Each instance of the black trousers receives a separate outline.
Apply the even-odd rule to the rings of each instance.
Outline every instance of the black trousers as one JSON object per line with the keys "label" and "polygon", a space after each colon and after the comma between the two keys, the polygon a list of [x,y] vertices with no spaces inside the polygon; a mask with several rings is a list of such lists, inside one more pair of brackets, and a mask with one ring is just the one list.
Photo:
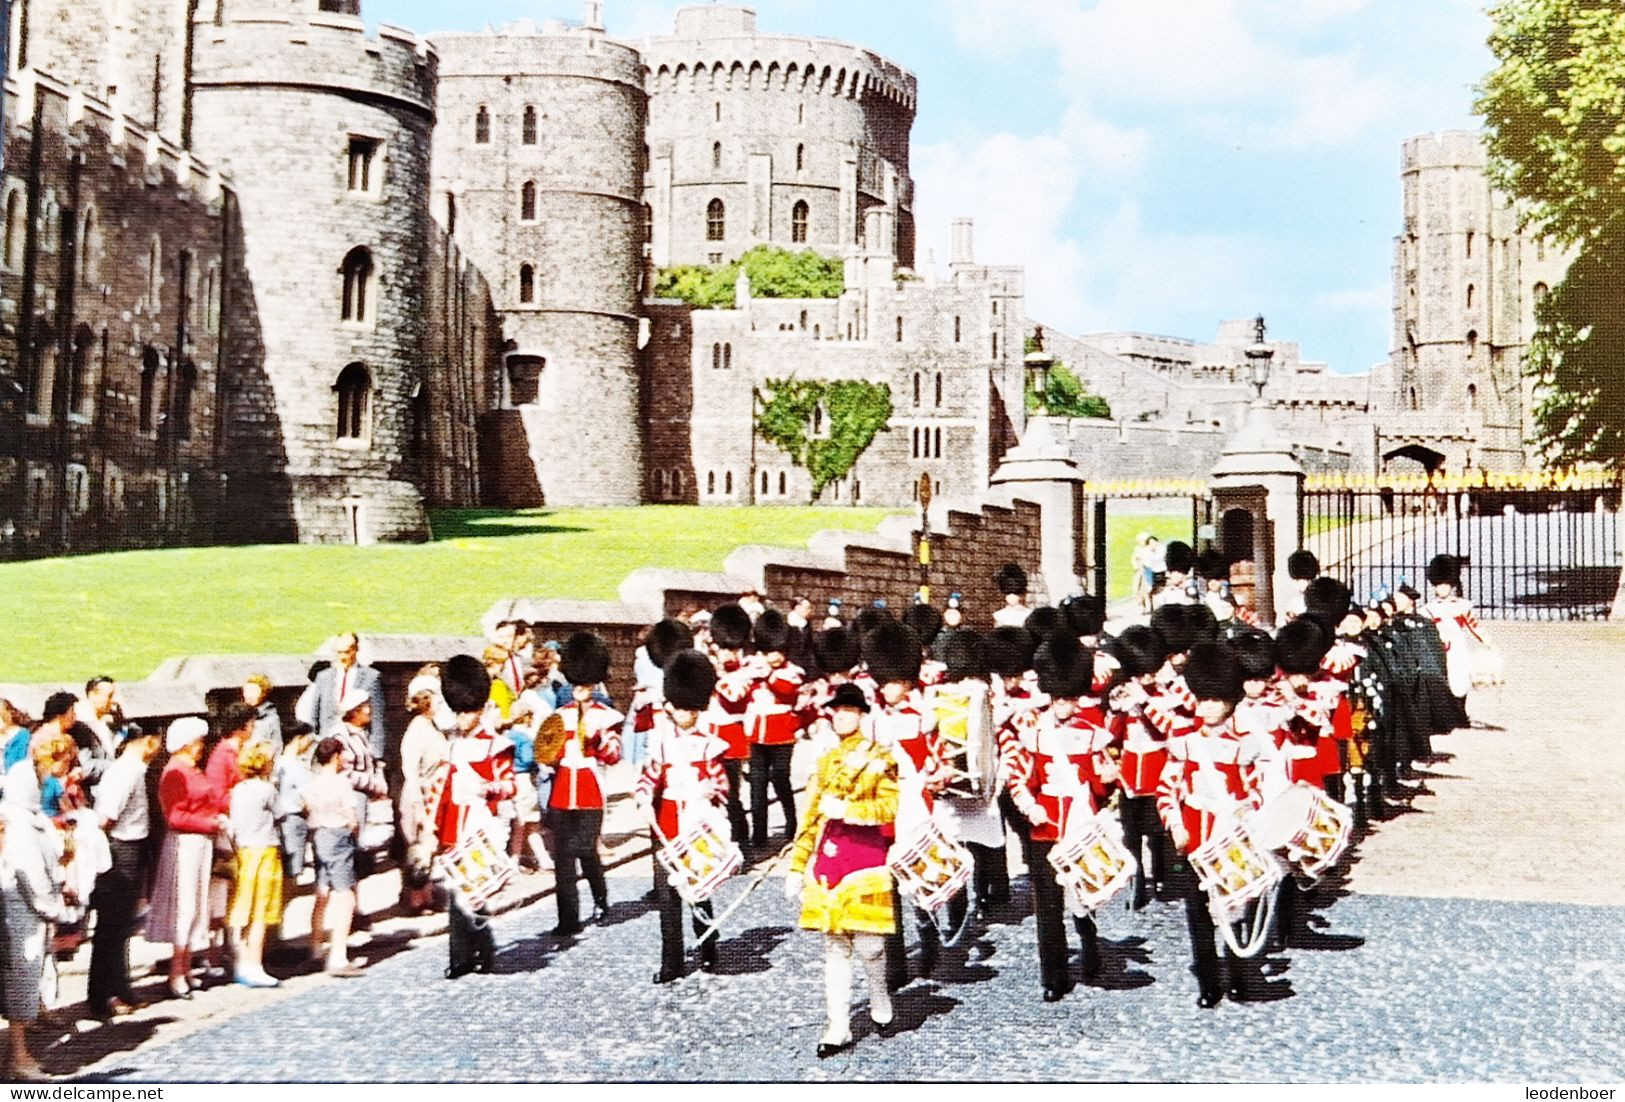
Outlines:
{"label": "black trousers", "polygon": [[[663,865],[657,862],[656,904],[660,922],[661,940],[661,973],[670,976],[679,975],[685,970],[685,936],[683,930],[683,917],[684,903],[672,885]],[[697,937],[713,918],[712,904],[708,901],[693,907],[692,926]],[[714,935],[699,944],[700,961],[714,964],[717,959],[719,935]]]}
{"label": "black trousers", "polygon": [[1010,893],[1007,851],[1005,846],[989,846],[966,842],[974,860],[974,884],[977,902],[985,904],[997,904],[1008,902]]}
{"label": "black trousers", "polygon": [[1138,866],[1135,879],[1136,894],[1144,892],[1147,870],[1147,860],[1143,851],[1149,849],[1149,870],[1151,880],[1159,884],[1165,882],[1168,864],[1167,840],[1165,831],[1158,815],[1154,796],[1122,798],[1119,807],[1125,845],[1135,859]]}
{"label": "black trousers", "polygon": [[[1227,970],[1231,989],[1240,989],[1247,963],[1230,950],[1227,942],[1224,947],[1225,968],[1221,969],[1218,931],[1208,907],[1208,898],[1188,864],[1180,861],[1181,869],[1175,876],[1175,884],[1185,900],[1188,931],[1192,948],[1193,968],[1202,994],[1216,999],[1225,989],[1225,974]],[[1251,917],[1253,907],[1248,907],[1247,918]]]}
{"label": "black trousers", "polygon": [[791,759],[795,744],[774,745],[752,744],[750,754],[750,775],[752,844],[759,846],[766,845],[768,830],[768,789],[770,781],[784,815],[787,835],[794,835],[797,820],[794,793],[790,775]]}
{"label": "black trousers", "polygon": [[[1029,877],[1033,892],[1041,983],[1045,990],[1065,990],[1071,987],[1069,973],[1069,947],[1065,927],[1064,893],[1057,882],[1048,858],[1056,842],[1029,839],[1027,845]],[[1072,919],[1081,941],[1086,962],[1098,954],[1097,931],[1093,916]]]}
{"label": "black trousers", "polygon": [[88,1000],[92,1010],[99,1011],[113,998],[133,1003],[129,977],[128,946],[132,932],[137,904],[143,893],[146,842],[109,839],[112,865],[97,880],[90,902],[96,918],[88,980]]}
{"label": "black trousers", "polygon": [[727,802],[727,811],[732,839],[736,844],[743,845],[749,841],[750,832],[741,797],[742,787],[741,779],[743,759],[725,759],[723,763],[728,783]]}
{"label": "black trousers", "polygon": [[548,809],[548,821],[555,838],[556,902],[559,925],[567,930],[580,926],[580,910],[577,880],[581,874],[587,879],[594,902],[601,908],[608,908],[608,895],[604,871],[597,849],[603,818],[603,810],[570,810]]}
{"label": "black trousers", "polygon": [[488,919],[476,919],[470,915],[454,900],[448,900],[449,958],[449,972],[454,976],[464,974],[478,968],[489,970],[494,963],[494,935]]}

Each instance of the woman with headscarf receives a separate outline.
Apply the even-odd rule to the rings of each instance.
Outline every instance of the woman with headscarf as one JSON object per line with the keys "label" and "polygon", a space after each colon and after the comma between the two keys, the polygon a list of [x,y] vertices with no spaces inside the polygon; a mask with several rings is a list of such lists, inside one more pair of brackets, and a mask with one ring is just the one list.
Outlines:
{"label": "woman with headscarf", "polygon": [[165,742],[169,758],[160,777],[158,794],[167,829],[161,849],[145,931],[146,940],[156,943],[169,942],[173,948],[169,968],[169,990],[178,998],[189,999],[194,985],[190,978],[192,954],[209,947],[210,903],[210,879],[216,833],[227,826],[227,818],[220,808],[219,796],[200,765],[210,727],[201,717],[183,717],[170,723]]}

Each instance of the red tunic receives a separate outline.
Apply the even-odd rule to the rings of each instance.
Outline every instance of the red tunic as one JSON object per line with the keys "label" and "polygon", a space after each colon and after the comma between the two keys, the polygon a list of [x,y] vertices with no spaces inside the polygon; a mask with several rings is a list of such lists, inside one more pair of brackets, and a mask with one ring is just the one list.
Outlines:
{"label": "red tunic", "polygon": [[565,744],[564,756],[557,769],[548,806],[555,810],[601,810],[605,804],[601,766],[614,764],[620,760],[621,741],[619,733],[624,717],[612,708],[593,702],[587,705],[584,722],[580,704],[572,703],[559,709],[558,713],[570,735]]}
{"label": "red tunic", "polygon": [[747,713],[758,670],[730,659],[719,667],[717,682],[712,701],[712,727],[727,746],[726,760],[743,760],[749,757],[749,740],[747,728]]}
{"label": "red tunic", "polygon": [[747,719],[750,742],[765,745],[793,745],[804,726],[799,708],[806,675],[800,667],[787,663],[781,667],[764,669],[751,686],[748,700]]}
{"label": "red tunic", "polygon": [[[513,799],[516,792],[513,742],[505,736],[493,733],[482,725],[465,738],[455,740],[448,749],[448,760],[443,766],[445,773],[435,814],[437,837],[442,847],[449,849],[456,846],[470,828],[470,820],[483,821],[496,818],[504,801]],[[484,798],[471,801],[457,798],[454,793],[469,789],[458,777],[464,770],[471,775],[473,788],[480,792]]]}
{"label": "red tunic", "polygon": [[1254,740],[1243,738],[1228,721],[1215,727],[1204,726],[1169,740],[1169,757],[1158,788],[1157,803],[1160,818],[1171,832],[1175,825],[1183,826],[1187,836],[1184,853],[1192,853],[1207,841],[1217,829],[1229,825],[1245,809],[1257,806],[1261,746]]}
{"label": "red tunic", "polygon": [[1092,815],[1104,805],[1114,784],[1101,777],[1113,739],[1109,714],[1096,703],[1085,704],[1070,718],[1062,722],[1048,709],[1029,727],[1018,729],[1017,743],[1008,763],[1007,788],[1016,806],[1030,821],[1041,816],[1043,822],[1030,826],[1030,837],[1035,841],[1057,841],[1064,835],[1069,819],[1076,814]]}
{"label": "red tunic", "polygon": [[652,741],[652,753],[637,782],[634,795],[639,802],[652,810],[660,833],[668,839],[676,838],[686,824],[682,821],[693,811],[726,805],[728,787],[727,776],[722,764],[727,746],[702,722],[686,732],[661,716],[658,737]]}

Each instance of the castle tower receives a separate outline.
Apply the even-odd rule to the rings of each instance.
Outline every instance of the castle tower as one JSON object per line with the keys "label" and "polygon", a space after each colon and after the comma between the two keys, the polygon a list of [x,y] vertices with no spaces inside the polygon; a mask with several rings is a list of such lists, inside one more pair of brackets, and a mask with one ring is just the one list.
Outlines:
{"label": "castle tower", "polygon": [[521,410],[541,491],[549,504],[623,505],[641,502],[643,457],[637,360],[643,247],[642,164],[646,105],[642,59],[634,48],[608,40],[593,26],[602,15],[589,3],[586,27],[520,23],[496,33],[437,36],[441,70],[434,162],[435,204],[455,226],[456,241],[489,279],[507,343],[504,404]]}
{"label": "castle tower", "polygon": [[[294,531],[267,531],[263,536],[314,542],[362,542],[422,538],[428,530],[412,447],[411,403],[422,382],[429,216],[429,165],[437,60],[426,43],[387,25],[369,39],[355,3],[344,0],[202,0],[193,29],[192,146],[201,157],[237,170],[245,285],[238,289],[240,311],[258,321],[257,340],[234,341],[236,386],[228,412],[233,470],[260,479],[286,475]],[[254,487],[237,477],[234,492],[252,496]]]}
{"label": "castle tower", "polygon": [[1468,438],[1460,449],[1441,447],[1452,470],[1467,464],[1502,469],[1522,466],[1531,398],[1523,374],[1524,352],[1534,332],[1534,303],[1563,277],[1568,261],[1557,250],[1519,232],[1517,213],[1508,198],[1493,189],[1487,177],[1485,148],[1478,134],[1455,131],[1417,136],[1404,142],[1402,172],[1404,227],[1395,248],[1393,390],[1384,404],[1391,410],[1439,423]]}
{"label": "castle tower", "polygon": [[896,239],[892,251],[901,266],[914,265],[913,183],[909,176],[909,139],[917,104],[917,82],[912,73],[873,52],[835,40],[757,33],[755,11],[742,7],[706,6],[679,9],[673,34],[641,43],[648,71],[650,167],[646,198],[651,208],[653,261],[658,267],[728,261],[760,243],[840,255],[863,241],[869,209],[885,207]]}

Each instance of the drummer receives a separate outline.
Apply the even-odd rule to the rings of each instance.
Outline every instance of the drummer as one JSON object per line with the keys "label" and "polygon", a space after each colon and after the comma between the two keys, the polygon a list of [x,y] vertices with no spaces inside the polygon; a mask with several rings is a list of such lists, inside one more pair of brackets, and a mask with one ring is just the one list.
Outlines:
{"label": "drummer", "polygon": [[[1233,713],[1244,695],[1242,668],[1234,655],[1219,645],[1206,643],[1192,647],[1182,675],[1194,702],[1195,728],[1168,739],[1168,759],[1158,788],[1158,812],[1176,850],[1188,857],[1209,841],[1235,826],[1242,811],[1258,805],[1258,743],[1240,737],[1233,723]],[[1248,998],[1243,961],[1226,947],[1228,982],[1222,978],[1213,922],[1206,895],[1187,861],[1176,875],[1185,898],[1193,960],[1199,984],[1199,1007],[1214,1008],[1227,990],[1235,1002]]]}
{"label": "drummer", "polygon": [[[709,659],[695,650],[683,650],[669,657],[663,672],[663,705],[654,717],[651,752],[634,789],[634,799],[664,845],[709,818],[719,822],[718,837],[727,837],[727,773],[724,766],[727,745],[702,718],[709,710],[718,675]],[[661,931],[661,967],[652,980],[656,985],[673,982],[684,974],[684,937],[682,927],[682,902],[661,863],[656,860],[657,900]],[[699,943],[700,969],[714,973],[718,965],[717,936],[713,933]],[[702,934],[712,917],[711,903],[707,901],[693,905],[695,933]]]}
{"label": "drummer", "polygon": [[[971,851],[975,865],[976,903],[981,906],[1001,905],[1009,900],[1009,879],[1005,851],[1005,831],[997,801],[999,769],[997,760],[978,763],[984,775],[970,780],[979,796],[947,791],[936,806],[946,829]],[[963,715],[967,742],[972,735],[971,723],[992,725],[988,661],[984,641],[977,633],[966,630],[951,634],[943,650],[943,684],[935,687],[929,698],[942,735],[945,716]],[[971,747],[964,752],[964,764],[970,766]],[[993,743],[993,733],[987,730],[985,744]]]}
{"label": "drummer", "polygon": [[[1037,920],[1040,973],[1044,1002],[1060,1001],[1072,987],[1063,917],[1063,897],[1049,858],[1057,842],[1069,837],[1069,831],[1101,810],[1118,780],[1118,768],[1107,752],[1113,742],[1108,716],[1098,699],[1091,696],[1096,656],[1065,630],[1040,647],[1034,659],[1040,689],[1051,701],[1032,727],[1021,729],[1009,756],[1008,792],[1027,823],[1026,855]],[[1096,977],[1100,964],[1096,926],[1092,915],[1073,918],[1082,944],[1082,968],[1085,982]]]}

